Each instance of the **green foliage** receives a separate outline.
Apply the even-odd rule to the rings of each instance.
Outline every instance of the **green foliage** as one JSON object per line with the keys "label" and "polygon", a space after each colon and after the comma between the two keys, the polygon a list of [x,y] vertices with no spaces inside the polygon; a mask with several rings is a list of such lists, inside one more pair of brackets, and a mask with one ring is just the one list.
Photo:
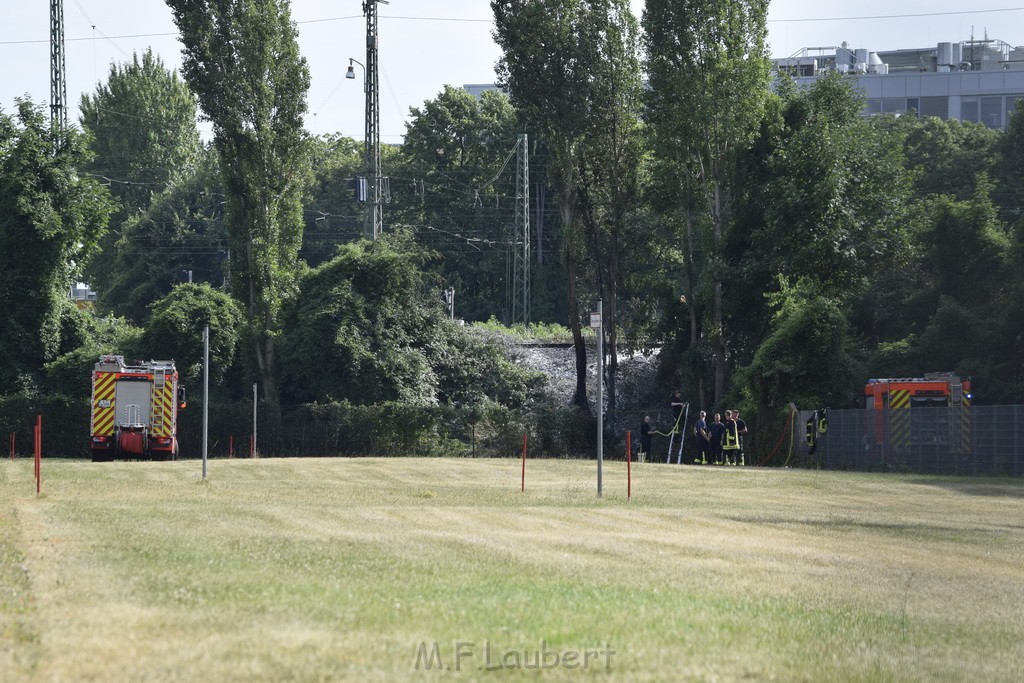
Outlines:
{"label": "green foliage", "polygon": [[[684,218],[688,292],[695,316],[710,313],[709,320],[692,320],[690,346],[695,350],[708,342],[714,347],[713,368],[714,404],[722,400],[725,389],[728,331],[725,317],[723,292],[725,236],[734,219],[735,201],[742,194],[736,174],[739,156],[753,144],[762,122],[769,97],[769,69],[766,22],[767,0],[648,0],[643,17],[647,69],[651,88],[647,92],[647,118],[652,130],[653,154],[676,166],[682,185],[677,191]],[[696,282],[695,253],[705,248],[709,264],[704,273],[705,284]]]}
{"label": "green foliage", "polygon": [[80,273],[81,266],[94,251],[112,208],[108,192],[94,180],[81,177],[76,170],[89,155],[81,135],[71,129],[55,147],[48,123],[41,109],[26,101],[19,101],[16,118],[0,112],[0,272],[0,307],[4,312],[4,323],[0,328],[0,354],[5,359],[0,371],[0,392],[35,386],[43,365],[54,359],[61,349],[61,317],[68,290]]}
{"label": "green foliage", "polygon": [[446,86],[437,96],[412,109],[401,151],[404,174],[410,175],[420,183],[414,196],[402,195],[405,207],[398,215],[403,223],[420,226],[421,240],[437,248],[443,258],[434,266],[448,285],[455,288],[458,316],[467,320],[483,320],[502,313],[507,283],[505,271],[514,214],[515,181],[515,159],[509,155],[519,135],[515,113],[505,95],[486,91],[479,100],[463,90]]}
{"label": "green foliage", "polygon": [[993,174],[999,181],[994,196],[1002,217],[1011,224],[1017,224],[1024,219],[1024,198],[1019,190],[1024,184],[1024,107],[1019,99],[1015,113],[1010,117],[1007,129],[1003,131],[996,146],[997,156]]}
{"label": "green foliage", "polygon": [[45,366],[47,390],[52,393],[86,399],[91,394],[91,375],[95,364],[101,355],[116,354],[134,358],[145,354],[140,353],[143,330],[130,324],[126,320],[112,316],[100,317],[92,311],[79,309],[68,299],[63,317],[62,354]]}
{"label": "green foliage", "polygon": [[571,343],[571,330],[557,323],[531,323],[527,325],[519,324],[508,326],[504,325],[492,317],[487,321],[474,323],[473,326],[482,330],[511,336],[528,341],[545,342]]}
{"label": "green foliage", "polygon": [[786,278],[779,276],[780,292],[767,297],[774,314],[767,337],[757,350],[751,363],[737,372],[737,382],[743,387],[755,409],[755,419],[758,424],[771,425],[778,411],[792,401],[799,407],[818,406],[844,407],[849,403],[850,387],[864,380],[864,371],[853,355],[854,342],[846,315],[839,301],[822,293],[812,281],[802,279],[791,285]]}
{"label": "green foliage", "polygon": [[[13,432],[16,436],[16,447],[19,455],[32,457],[33,449],[33,429],[37,417],[41,417],[43,427],[42,454],[44,458],[88,457],[89,433],[91,407],[88,390],[84,397],[76,396],[70,391],[49,393],[24,392],[0,396],[0,434],[8,435]],[[91,374],[87,371],[86,380],[90,380]]]}
{"label": "green foliage", "polygon": [[896,118],[882,117],[874,120],[873,124],[882,128],[893,127],[901,130],[904,135],[905,164],[915,175],[914,188],[918,196],[948,195],[957,199],[967,199],[975,192],[978,174],[993,174],[997,165],[997,150],[1001,134],[980,123],[962,122],[954,119],[942,120],[935,117],[920,119],[910,116]]}
{"label": "green foliage", "polygon": [[374,242],[364,241],[340,246],[337,257],[306,274],[300,281],[300,295],[285,313],[281,360],[286,393],[292,401],[346,401],[361,405],[398,400],[414,404],[468,403],[487,397],[507,404],[525,403],[537,378],[509,363],[499,351],[445,319],[437,290],[431,287],[422,269],[427,255],[413,245],[408,234],[397,230]]}
{"label": "green foliage", "polygon": [[995,321],[979,314],[971,305],[947,296],[942,296],[937,309],[932,315],[921,336],[919,344],[919,363],[933,369],[952,369],[966,377],[972,377],[982,386],[990,387],[993,376],[993,367],[998,361],[995,331]]}
{"label": "green foliage", "polygon": [[977,301],[977,291],[989,292],[995,301],[1002,302],[998,286],[1007,276],[1002,267],[1010,246],[1010,237],[1005,227],[999,220],[989,193],[990,183],[983,176],[976,181],[977,189],[973,197],[960,203],[948,197],[940,197],[931,203],[931,227],[922,237],[925,259],[937,293],[987,308],[992,301]]}
{"label": "green foliage", "polygon": [[906,235],[902,229],[909,190],[909,177],[903,170],[900,136],[874,129],[857,115],[862,102],[847,80],[836,74],[820,79],[805,91],[793,93],[782,114],[788,126],[768,160],[765,180],[755,200],[763,211],[763,227],[752,232],[752,243],[757,246],[755,257],[766,275],[783,274],[789,277],[814,279],[831,296],[858,291],[904,248]]}
{"label": "green foliage", "polygon": [[529,405],[543,380],[543,376],[518,366],[510,360],[504,348],[487,340],[486,336],[478,334],[472,328],[466,329],[449,324],[439,326],[437,337],[427,348],[429,362],[438,379],[437,397],[441,402],[462,405],[474,405],[485,400],[501,405],[519,408]]}
{"label": "green foliage", "polygon": [[243,314],[237,302],[226,294],[203,284],[179,284],[165,297],[153,303],[153,312],[140,343],[141,356],[149,358],[174,360],[183,382],[198,389],[202,380],[203,345],[203,329],[208,325],[210,329],[210,379],[212,387],[224,384],[229,371],[233,369],[243,324]]}
{"label": "green foliage", "polygon": [[[323,135],[311,140],[311,154],[313,179],[308,188],[305,203],[305,225],[300,256],[310,266],[316,267],[332,257],[338,243],[356,240],[363,236],[364,211],[362,205],[356,201],[353,185],[354,178],[365,174],[364,143],[339,135]],[[388,147],[383,147],[382,156],[386,159]]]}
{"label": "green foliage", "polygon": [[[603,293],[605,283],[611,283],[611,320],[615,319],[615,288],[619,280],[616,267],[600,268],[591,281],[586,268],[601,256],[597,253],[597,232],[604,222],[595,209],[607,201],[613,206],[612,233],[620,234],[636,189],[631,182],[638,156],[632,136],[638,99],[639,71],[636,55],[636,22],[623,0],[491,0],[495,21],[494,39],[504,52],[496,67],[499,83],[508,89],[512,102],[529,127],[541,135],[549,152],[547,168],[554,187],[562,229],[569,318],[576,354],[577,382],[573,402],[581,408],[589,411],[586,395],[586,351],[583,344],[579,312],[580,302],[589,298],[585,283],[595,282],[594,290]],[[605,164],[588,162],[588,151],[601,155]],[[612,260],[617,259],[619,244],[611,246]],[[614,183],[599,175],[603,170],[611,175]],[[601,277],[608,270],[611,277]]]}
{"label": "green foliage", "polygon": [[121,203],[116,217],[117,222],[148,206],[151,196],[190,171],[198,159],[202,148],[196,123],[197,106],[195,97],[177,74],[166,67],[160,57],[148,49],[140,57],[136,52],[129,63],[111,64],[107,82],[98,84],[94,94],[83,94],[80,103],[80,124],[91,136],[91,147],[96,155],[85,167],[90,173],[110,181],[111,194]]}
{"label": "green foliage", "polygon": [[206,150],[197,165],[171,186],[155,195],[147,207],[124,222],[119,240],[109,247],[110,253],[104,260],[110,271],[105,277],[106,286],[100,298],[101,308],[130,319],[139,324],[145,324],[153,302],[169,294],[175,284],[187,280],[184,273],[191,270],[193,282],[208,282],[218,285],[226,279],[227,237],[223,219],[223,195],[216,155]]}
{"label": "green foliage", "polygon": [[195,97],[176,73],[166,68],[160,57],[148,49],[140,56],[134,53],[131,62],[111,65],[107,82],[98,84],[94,94],[83,94],[80,104],[80,124],[90,136],[90,146],[95,155],[82,169],[106,184],[119,205],[111,220],[111,229],[101,240],[102,249],[86,270],[86,279],[97,292],[100,303],[110,310],[124,315],[119,296],[124,292],[112,292],[115,283],[124,277],[124,262],[118,262],[114,245],[123,237],[122,224],[129,218],[148,207],[152,198],[192,172],[202,150],[196,122],[197,107]]}
{"label": "green foliage", "polygon": [[432,401],[434,380],[423,352],[420,333],[440,319],[440,301],[427,308],[425,285],[420,267],[424,255],[407,249],[407,238],[393,233],[376,242],[364,241],[343,245],[335,258],[303,276],[299,284],[300,295],[285,313],[281,361],[288,395],[295,400],[341,401],[365,404],[394,400],[422,403]]}
{"label": "green foliage", "polygon": [[281,305],[293,293],[303,226],[301,202],[309,174],[309,148],[303,126],[310,77],[306,60],[299,54],[296,25],[292,22],[288,0],[168,0],[184,46],[183,72],[213,126],[214,145],[219,155],[227,202],[225,213],[231,255],[230,266],[232,292],[245,304],[264,396],[273,404],[278,404],[275,342]]}

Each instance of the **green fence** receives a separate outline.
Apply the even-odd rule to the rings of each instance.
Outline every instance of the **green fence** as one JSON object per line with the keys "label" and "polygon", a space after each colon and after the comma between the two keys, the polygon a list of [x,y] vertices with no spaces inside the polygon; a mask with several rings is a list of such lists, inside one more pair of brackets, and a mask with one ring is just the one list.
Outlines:
{"label": "green fence", "polygon": [[[593,447],[593,421],[572,408],[548,406],[525,411],[494,405],[466,407],[446,406],[422,406],[394,403],[365,406],[334,403],[284,406],[276,413],[263,404],[257,411],[257,445],[260,456],[422,456],[511,457],[520,455],[523,433],[529,434],[531,457],[546,456],[587,455]],[[43,457],[89,458],[90,416],[88,401],[60,396],[16,396],[0,398],[0,435],[15,434],[18,454],[31,455],[33,430],[37,414],[43,418]],[[252,403],[210,403],[208,449],[209,457],[248,457],[253,421]],[[190,400],[189,407],[179,414],[178,433],[181,457],[189,459],[202,456],[202,402]]]}

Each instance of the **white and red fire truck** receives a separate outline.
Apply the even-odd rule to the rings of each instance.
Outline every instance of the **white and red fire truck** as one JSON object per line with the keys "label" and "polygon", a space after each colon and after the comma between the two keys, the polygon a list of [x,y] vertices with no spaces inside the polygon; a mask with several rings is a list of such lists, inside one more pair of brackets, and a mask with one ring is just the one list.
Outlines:
{"label": "white and red fire truck", "polygon": [[177,427],[178,410],[185,407],[183,390],[178,384],[179,377],[173,361],[156,360],[126,363],[123,356],[103,355],[95,366],[92,377],[91,444],[92,461],[109,461],[115,459],[142,459],[175,460],[178,454]]}

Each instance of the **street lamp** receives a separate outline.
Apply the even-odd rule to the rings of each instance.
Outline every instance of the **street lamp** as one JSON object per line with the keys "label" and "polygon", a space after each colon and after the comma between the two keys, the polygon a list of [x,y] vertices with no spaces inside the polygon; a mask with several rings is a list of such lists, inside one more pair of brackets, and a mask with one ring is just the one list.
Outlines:
{"label": "street lamp", "polygon": [[365,86],[365,67],[362,63],[357,60],[351,58],[349,59],[350,63],[344,78],[349,79],[355,79],[356,77],[354,70],[354,65],[357,64],[364,69],[364,88]]}

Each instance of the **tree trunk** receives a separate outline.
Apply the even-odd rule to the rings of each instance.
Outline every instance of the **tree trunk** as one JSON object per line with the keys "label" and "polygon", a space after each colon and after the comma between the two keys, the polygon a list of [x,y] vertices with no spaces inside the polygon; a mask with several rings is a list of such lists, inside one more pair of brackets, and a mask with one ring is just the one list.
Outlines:
{"label": "tree trunk", "polygon": [[586,413],[590,415],[590,409],[586,393],[586,378],[587,362],[586,349],[582,334],[582,328],[576,294],[576,268],[575,261],[570,251],[566,250],[566,263],[568,282],[569,311],[570,323],[573,338],[576,361],[576,387],[573,399],[573,403]]}
{"label": "tree trunk", "polygon": [[714,188],[714,232],[715,250],[713,312],[713,317],[715,349],[714,390],[714,406],[719,406],[724,394],[726,353],[725,346],[725,334],[723,318],[722,283],[721,262],[723,239],[723,227],[724,219],[722,207],[722,184],[721,180],[716,180]]}
{"label": "tree trunk", "polygon": [[558,160],[555,174],[558,182],[559,198],[559,208],[563,231],[563,243],[568,289],[569,324],[572,332],[576,362],[576,386],[573,401],[585,414],[591,414],[586,392],[586,372],[587,368],[586,349],[583,337],[576,290],[577,280],[576,262],[573,253],[577,239],[575,232],[573,216],[575,153],[573,145],[569,142]]}
{"label": "tree trunk", "polygon": [[546,187],[544,183],[536,183],[534,192],[535,200],[535,214],[534,223],[536,230],[536,262],[539,266],[544,264],[544,252],[543,248],[544,230],[544,221],[546,210]]}
{"label": "tree trunk", "polygon": [[[699,320],[700,316],[700,308],[695,297],[696,283],[695,263],[694,259],[695,239],[693,224],[693,213],[689,197],[689,187],[687,187],[687,205],[685,211],[685,216],[687,243],[687,289],[686,293],[689,311],[690,323],[690,340],[691,356],[697,352],[700,336]],[[701,410],[708,410],[703,372],[697,363],[693,363],[693,370],[697,384],[698,402]]]}

